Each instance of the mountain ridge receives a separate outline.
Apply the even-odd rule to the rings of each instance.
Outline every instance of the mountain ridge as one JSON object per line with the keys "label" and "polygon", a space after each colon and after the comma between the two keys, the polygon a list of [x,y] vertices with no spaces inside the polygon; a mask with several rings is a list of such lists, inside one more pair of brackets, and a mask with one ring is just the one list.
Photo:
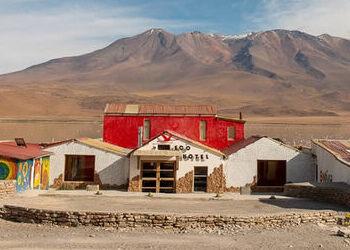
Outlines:
{"label": "mountain ridge", "polygon": [[[17,72],[0,75],[0,87],[5,96],[0,102],[0,115],[11,115],[7,108],[10,104],[18,114],[29,114],[33,112],[43,115],[57,114],[62,115],[71,114],[72,110],[82,115],[96,114],[102,110],[105,102],[116,101],[132,102],[197,103],[209,102],[219,105],[224,113],[235,113],[242,111],[255,115],[267,115],[271,116],[290,115],[338,115],[343,112],[350,112],[350,40],[327,35],[313,36],[304,32],[283,30],[279,29],[252,33],[242,36],[232,36],[192,32],[173,34],[162,29],[151,29],[137,35],[120,39],[101,49],[82,55],[53,59]],[[44,103],[51,108],[42,107],[28,94],[31,90],[35,91]],[[19,103],[11,102],[6,95],[21,99]]]}

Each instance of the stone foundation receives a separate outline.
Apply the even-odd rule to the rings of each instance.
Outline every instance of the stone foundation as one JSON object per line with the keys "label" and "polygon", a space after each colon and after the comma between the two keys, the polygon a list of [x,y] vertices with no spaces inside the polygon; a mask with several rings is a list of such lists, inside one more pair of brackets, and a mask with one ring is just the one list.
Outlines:
{"label": "stone foundation", "polygon": [[61,188],[61,187],[63,183],[63,174],[60,174],[56,179],[55,177],[54,182],[52,186],[51,184],[51,188],[55,188],[57,189]]}
{"label": "stone foundation", "polygon": [[218,166],[220,167],[214,168],[214,169],[212,173],[208,176],[207,181],[207,192],[210,193],[222,193],[226,191],[226,177],[225,177],[223,165]]}
{"label": "stone foundation", "polygon": [[240,192],[240,187],[236,187],[232,186],[231,187],[227,187],[225,188],[225,192],[238,192],[236,193]]}
{"label": "stone foundation", "polygon": [[191,171],[187,173],[186,172],[185,176],[184,176],[180,178],[176,181],[176,193],[189,193],[193,192],[193,173],[195,172]]}
{"label": "stone foundation", "polygon": [[287,196],[312,199],[318,201],[322,201],[344,205],[350,207],[350,189],[348,190],[344,188],[340,188],[328,186],[322,186],[302,184],[286,184],[284,187],[284,194]]}
{"label": "stone foundation", "polygon": [[138,175],[134,177],[130,180],[129,179],[128,191],[133,192],[141,192],[141,183],[140,176]]}
{"label": "stone foundation", "polygon": [[124,228],[147,227],[169,229],[182,229],[209,228],[213,229],[230,228],[277,228],[295,226],[305,223],[320,223],[335,224],[337,221],[337,213],[333,211],[329,211],[302,213],[293,213],[259,216],[238,216],[203,215],[194,216],[138,213],[106,212],[77,212],[59,211],[36,209],[5,205],[0,211],[0,218],[18,222],[45,224],[51,224],[69,226],[98,226]]}
{"label": "stone foundation", "polygon": [[14,180],[0,180],[0,199],[12,196],[16,194],[16,181]]}

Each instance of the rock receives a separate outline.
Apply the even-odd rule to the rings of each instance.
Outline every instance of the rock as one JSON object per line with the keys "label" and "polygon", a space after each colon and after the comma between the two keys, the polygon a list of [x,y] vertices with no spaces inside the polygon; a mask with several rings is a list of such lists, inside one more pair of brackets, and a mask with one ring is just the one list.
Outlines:
{"label": "rock", "polygon": [[95,192],[99,191],[99,185],[87,185],[86,188],[87,191],[95,191]]}
{"label": "rock", "polygon": [[89,234],[88,237],[94,238],[96,236],[93,234]]}
{"label": "rock", "polygon": [[350,238],[350,231],[347,231],[339,229],[337,232],[337,236]]}

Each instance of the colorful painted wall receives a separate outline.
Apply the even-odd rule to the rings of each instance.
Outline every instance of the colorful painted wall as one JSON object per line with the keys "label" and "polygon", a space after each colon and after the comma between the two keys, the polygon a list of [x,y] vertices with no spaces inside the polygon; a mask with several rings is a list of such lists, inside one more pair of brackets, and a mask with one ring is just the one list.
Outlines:
{"label": "colorful painted wall", "polygon": [[2,158],[0,158],[0,180],[14,180],[16,179],[17,171],[17,167],[16,162],[10,159]]}
{"label": "colorful painted wall", "polygon": [[17,165],[18,169],[17,174],[17,182],[16,186],[17,192],[21,192],[25,191],[30,188],[31,168],[32,170],[33,164],[33,160],[27,160],[25,161],[18,161]]}
{"label": "colorful painted wall", "polygon": [[48,190],[49,188],[50,169],[50,158],[48,157],[43,157],[41,160],[41,178],[40,189],[43,190]]}
{"label": "colorful painted wall", "polygon": [[33,189],[38,189],[40,188],[41,178],[41,174],[42,164],[40,159],[35,159],[34,162],[34,166],[33,170],[34,168],[33,179]]}
{"label": "colorful painted wall", "polygon": [[49,189],[49,185],[50,167],[50,161],[49,157],[42,157],[44,158],[39,158],[34,160],[33,173],[32,175],[33,181],[32,180],[33,189],[38,189],[45,190]]}

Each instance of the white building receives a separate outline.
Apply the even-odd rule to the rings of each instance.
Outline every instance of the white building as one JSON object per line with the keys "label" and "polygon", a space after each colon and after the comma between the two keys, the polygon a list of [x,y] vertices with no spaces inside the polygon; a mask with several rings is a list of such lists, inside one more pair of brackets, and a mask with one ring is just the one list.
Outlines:
{"label": "white building", "polygon": [[225,161],[225,156],[222,152],[173,132],[165,132],[130,153],[130,162],[129,191],[158,192],[189,192],[198,191],[217,192],[224,191],[225,186],[222,180]]}
{"label": "white building", "polygon": [[238,191],[240,187],[248,185],[262,187],[280,187],[289,182],[315,181],[315,162],[310,152],[301,151],[271,138],[254,136],[239,142],[222,153],[216,150],[172,132],[164,132],[163,134],[153,139],[143,146],[131,152],[130,157],[130,178],[129,191],[162,192],[170,191],[183,192],[202,191],[213,192]]}
{"label": "white building", "polygon": [[84,187],[88,184],[100,184],[104,188],[127,187],[129,191],[140,192],[169,192],[184,193],[201,191],[214,193],[232,191],[238,191],[240,187],[248,185],[265,187],[267,186],[280,187],[289,182],[296,182],[313,181],[315,177],[315,164],[311,153],[304,152],[275,140],[267,137],[251,137],[241,141],[230,147],[224,152],[215,149],[171,131],[165,131],[143,145],[131,151],[126,149],[96,140],[91,139],[71,140],[47,145],[45,149],[53,153],[51,157],[51,165],[50,184],[56,187],[61,187],[71,189]]}
{"label": "white building", "polygon": [[317,182],[344,182],[350,185],[350,140],[312,140],[312,152],[316,155],[317,163]]}
{"label": "white building", "polygon": [[57,187],[61,187],[69,189],[77,188],[86,186],[86,184],[100,184],[102,187],[109,188],[127,187],[128,169],[129,164],[127,156],[129,150],[95,139],[84,138],[86,139],[75,139],[44,145],[44,149],[53,153],[50,159],[51,164],[50,175],[50,186]]}
{"label": "white building", "polygon": [[225,170],[227,180],[226,184],[228,188],[235,188],[247,185],[268,186],[282,186],[286,183],[291,182],[315,181],[315,165],[311,153],[302,151],[271,138],[257,136],[253,136],[230,147],[224,152],[228,157]]}

